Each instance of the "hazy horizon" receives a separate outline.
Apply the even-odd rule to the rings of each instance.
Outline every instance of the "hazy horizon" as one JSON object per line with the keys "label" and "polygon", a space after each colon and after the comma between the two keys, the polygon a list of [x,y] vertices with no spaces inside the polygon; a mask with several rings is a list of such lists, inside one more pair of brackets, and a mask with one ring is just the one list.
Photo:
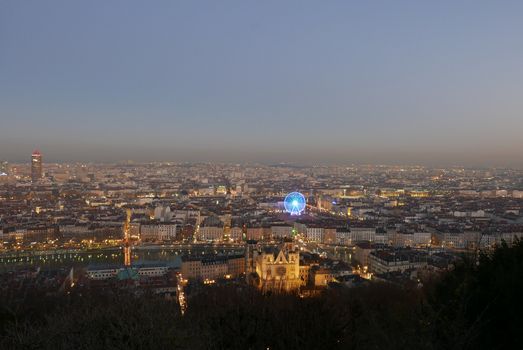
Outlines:
{"label": "hazy horizon", "polygon": [[287,162],[296,164],[329,163],[450,165],[523,167],[523,125],[523,47],[520,42],[523,32],[522,3],[450,2],[424,3],[413,1],[381,2],[250,2],[240,1],[208,2],[134,1],[80,2],[52,1],[5,1],[0,4],[0,160],[28,163],[32,149],[41,149],[45,161],[114,162],[123,160],[148,161]]}
{"label": "hazy horizon", "polygon": [[[93,151],[93,147],[86,147],[87,151],[73,154],[68,153],[61,157],[41,150],[44,164],[77,163],[106,164],[117,164],[131,161],[138,164],[151,163],[194,163],[255,164],[272,165],[287,164],[291,166],[364,166],[368,165],[399,166],[424,166],[429,168],[460,167],[472,169],[498,168],[517,169],[523,169],[523,163],[508,161],[504,158],[499,158],[495,161],[486,162],[481,158],[464,160],[467,156],[457,156],[421,153],[396,154],[387,156],[386,154],[369,154],[350,158],[334,157],[321,159],[307,154],[301,157],[289,155],[288,153],[263,157],[259,152],[255,155],[239,155],[235,153],[221,151],[213,153],[207,150],[198,150],[182,156],[172,156],[173,152],[164,152],[160,154],[168,154],[163,157],[154,151],[145,151],[140,154],[132,153],[130,157],[117,156],[126,152],[118,152],[112,157],[97,157],[87,156],[88,151]],[[14,164],[30,164],[32,151],[20,159],[2,159]]]}

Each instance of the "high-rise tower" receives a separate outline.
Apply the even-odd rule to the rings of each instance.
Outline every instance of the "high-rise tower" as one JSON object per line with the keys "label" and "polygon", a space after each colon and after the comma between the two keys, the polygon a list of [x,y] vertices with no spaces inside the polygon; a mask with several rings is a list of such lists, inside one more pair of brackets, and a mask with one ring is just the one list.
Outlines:
{"label": "high-rise tower", "polygon": [[0,176],[5,176],[9,174],[9,165],[7,161],[0,161]]}
{"label": "high-rise tower", "polygon": [[43,176],[42,160],[42,156],[40,152],[38,150],[34,150],[32,154],[31,159],[31,176],[32,182],[36,182],[40,180]]}

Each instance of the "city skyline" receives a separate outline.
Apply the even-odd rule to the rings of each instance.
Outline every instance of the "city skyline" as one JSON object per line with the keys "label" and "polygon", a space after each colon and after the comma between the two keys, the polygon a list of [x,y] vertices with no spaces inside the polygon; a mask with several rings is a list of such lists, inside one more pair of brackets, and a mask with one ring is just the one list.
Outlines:
{"label": "city skyline", "polygon": [[1,160],[26,163],[33,149],[41,149],[46,162],[67,161],[115,162],[124,160],[167,161],[287,162],[301,164],[364,163],[522,167],[520,134],[523,124],[521,100],[517,92],[523,87],[522,51],[519,41],[523,28],[518,14],[523,8],[521,3],[489,4],[457,4],[450,2],[423,4],[403,1],[392,4],[363,4],[335,2],[329,4],[268,2],[247,4],[236,2],[209,4],[158,2],[156,7],[136,2],[112,2],[96,6],[84,3],[26,1],[0,4],[0,73],[3,82],[0,86],[0,140]]}
{"label": "city skyline", "polygon": [[[199,157],[171,159],[164,159],[153,157],[132,159],[130,158],[117,158],[110,160],[91,159],[80,157],[75,154],[64,159],[60,159],[52,155],[46,163],[51,164],[122,164],[126,163],[131,164],[163,163],[170,164],[209,164],[252,165],[257,164],[265,166],[279,166],[302,167],[318,166],[322,167],[327,166],[385,166],[439,168],[449,168],[488,169],[500,168],[498,169],[521,169],[521,166],[500,161],[486,164],[456,161],[452,163],[448,158],[444,160],[434,162],[414,161],[412,159],[405,161],[401,161],[398,159],[391,159],[367,157],[344,161],[334,160],[331,161],[327,160],[320,161],[302,158],[295,158],[291,161],[285,160],[292,158],[262,159],[214,158],[214,160],[210,160],[206,158]],[[7,158],[2,159],[2,164],[9,165],[30,165],[33,167],[36,153],[41,162],[42,154],[39,149],[34,149],[31,154],[23,159],[13,161]]]}
{"label": "city skyline", "polygon": [[523,281],[523,98],[523,2],[451,1],[275,1],[6,0],[0,2],[0,319],[0,349],[288,349],[428,349],[522,349]]}

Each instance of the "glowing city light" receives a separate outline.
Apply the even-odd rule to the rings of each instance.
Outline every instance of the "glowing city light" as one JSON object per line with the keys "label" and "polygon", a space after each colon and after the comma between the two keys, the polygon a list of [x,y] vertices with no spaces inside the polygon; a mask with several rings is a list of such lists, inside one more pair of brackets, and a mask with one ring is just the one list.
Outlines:
{"label": "glowing city light", "polygon": [[289,214],[294,215],[299,215],[304,211],[306,203],[305,198],[301,193],[297,192],[291,192],[285,197],[284,201],[284,205],[285,209]]}

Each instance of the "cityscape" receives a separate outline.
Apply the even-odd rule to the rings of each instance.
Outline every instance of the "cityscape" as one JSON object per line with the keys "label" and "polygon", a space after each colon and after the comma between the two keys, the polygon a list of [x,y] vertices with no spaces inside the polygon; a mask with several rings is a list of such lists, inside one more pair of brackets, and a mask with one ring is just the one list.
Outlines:
{"label": "cityscape", "polygon": [[208,288],[249,286],[263,294],[291,294],[306,298],[318,296],[330,289],[348,289],[379,283],[420,288],[432,279],[442,275],[465,257],[477,259],[481,252],[490,251],[503,244],[511,245],[523,238],[523,170],[498,169],[432,168],[421,166],[354,165],[348,166],[300,166],[288,164],[143,163],[125,162],[118,164],[70,163],[46,163],[43,151],[35,150],[30,156],[30,163],[10,164],[2,161],[0,202],[1,232],[0,258],[3,292],[15,299],[37,291],[54,294],[83,293],[120,290],[133,293],[150,293],[178,305],[182,314],[191,306],[191,300]]}
{"label": "cityscape", "polygon": [[381,2],[193,2],[149,1],[65,2],[60,0],[9,2],[0,3],[0,181],[0,349],[302,349],[523,349],[523,216],[522,99],[522,4]]}

